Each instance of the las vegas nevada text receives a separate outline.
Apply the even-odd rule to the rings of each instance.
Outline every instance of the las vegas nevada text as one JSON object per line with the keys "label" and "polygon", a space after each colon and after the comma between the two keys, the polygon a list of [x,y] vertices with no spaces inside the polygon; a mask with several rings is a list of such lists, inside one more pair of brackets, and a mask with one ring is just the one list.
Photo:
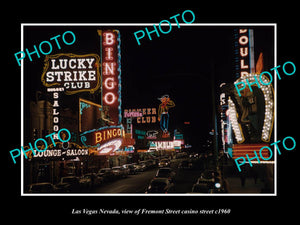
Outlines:
{"label": "las vegas nevada text", "polygon": [[41,24],[22,24],[23,44],[24,48],[15,54],[16,65],[23,67],[23,145],[10,152],[12,164],[22,163],[22,195],[40,194],[55,195],[105,195],[109,194],[154,195],[276,195],[276,159],[285,150],[295,150],[296,140],[288,135],[276,138],[276,87],[274,83],[296,74],[296,65],[291,62],[279,62],[275,65],[276,24],[251,25],[204,25],[193,23],[196,16],[192,11],[188,10],[166,17],[154,24],[95,24],[87,26],[83,24],[53,24],[45,26]]}

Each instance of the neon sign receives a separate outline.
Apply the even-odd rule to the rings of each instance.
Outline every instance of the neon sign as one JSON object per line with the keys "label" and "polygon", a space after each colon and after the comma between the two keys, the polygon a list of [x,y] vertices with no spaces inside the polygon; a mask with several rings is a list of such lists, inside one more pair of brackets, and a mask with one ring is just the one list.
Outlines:
{"label": "neon sign", "polygon": [[129,109],[124,109],[124,117],[127,117],[136,118],[137,125],[138,124],[143,123],[141,124],[148,123],[156,123],[157,121],[157,109],[153,107],[154,108],[147,108]]}
{"label": "neon sign", "polygon": [[87,92],[94,93],[100,86],[100,76],[99,67],[100,57],[95,54],[77,55],[70,53],[61,53],[63,54],[50,55],[45,57],[45,61],[43,73],[41,79],[44,86],[49,87],[64,87],[66,94],[74,94],[80,92]]}
{"label": "neon sign", "polygon": [[103,74],[102,83],[102,106],[109,106],[110,116],[114,124],[121,124],[121,63],[120,56],[121,58],[120,51],[120,34],[118,30],[98,30],[98,33],[101,38],[102,50],[101,49],[102,59],[102,76]]}
{"label": "neon sign", "polygon": [[123,126],[121,125],[119,126],[114,126],[102,127],[98,129],[90,130],[85,132],[80,135],[82,144],[87,147],[100,147],[107,142],[108,142],[117,138],[121,138],[121,139],[125,136],[125,132]]}
{"label": "neon sign", "polygon": [[97,148],[98,154],[101,155],[108,155],[116,151],[121,147],[122,143],[122,139],[117,138],[117,139],[112,140],[104,144]]}

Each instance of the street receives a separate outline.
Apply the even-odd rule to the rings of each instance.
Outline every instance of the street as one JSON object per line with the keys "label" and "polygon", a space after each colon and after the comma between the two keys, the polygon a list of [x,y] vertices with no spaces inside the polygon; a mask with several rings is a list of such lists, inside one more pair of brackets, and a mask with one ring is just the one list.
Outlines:
{"label": "street", "polygon": [[[89,193],[107,193],[111,194],[118,193],[145,193],[146,188],[149,186],[150,181],[154,178],[156,173],[159,168],[155,167],[139,173],[134,175],[128,175],[128,177],[105,183],[98,187],[95,187],[90,190]],[[198,159],[194,161],[194,165],[197,165],[193,169],[189,169],[177,168],[182,159],[176,159],[171,161],[171,167],[176,173],[174,182],[175,188],[171,193],[180,193],[178,194],[192,193],[192,188],[199,178],[201,173],[201,169],[199,169],[200,160]],[[232,175],[231,171],[231,164],[225,169],[224,178],[227,185],[227,193],[261,193],[265,185],[264,181],[258,178],[256,184],[253,178],[248,175],[245,179],[245,184],[246,185],[242,186],[240,176],[236,175]]]}
{"label": "street", "polygon": [[[93,193],[144,193],[150,182],[154,178],[156,173],[159,168],[155,167],[157,168],[152,168],[148,170],[134,175],[130,175],[126,178],[124,178],[104,184],[99,187],[94,188],[90,191]],[[171,160],[171,167],[176,173],[175,179],[174,184],[175,182],[175,188],[174,193],[186,193],[191,192],[193,184],[195,183],[197,179],[200,174],[199,170],[188,170],[178,169],[178,165],[181,160]]]}

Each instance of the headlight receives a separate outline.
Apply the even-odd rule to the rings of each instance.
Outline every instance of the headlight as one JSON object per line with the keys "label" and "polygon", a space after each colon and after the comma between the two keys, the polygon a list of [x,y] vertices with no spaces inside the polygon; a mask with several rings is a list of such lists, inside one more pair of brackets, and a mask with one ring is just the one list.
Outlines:
{"label": "headlight", "polygon": [[219,183],[215,183],[215,187],[218,188],[222,187],[221,186],[221,184]]}

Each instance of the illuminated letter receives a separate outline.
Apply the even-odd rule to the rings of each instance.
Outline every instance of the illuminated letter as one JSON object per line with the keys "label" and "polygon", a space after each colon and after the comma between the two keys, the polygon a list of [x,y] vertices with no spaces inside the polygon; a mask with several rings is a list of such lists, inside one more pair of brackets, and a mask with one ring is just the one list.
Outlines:
{"label": "illuminated letter", "polygon": [[[296,71],[296,67],[293,62],[289,61],[287,61],[287,62],[283,64],[282,70],[283,70],[285,74],[289,76],[294,74]],[[294,71],[291,73],[287,73],[285,69],[285,66],[287,63],[292,64]]]}
{"label": "illuminated letter", "polygon": [[92,63],[93,63],[95,59],[93,58],[86,58],[86,62],[87,61],[89,65],[88,68],[90,69],[94,68],[92,67]]}
{"label": "illuminated letter", "polygon": [[[241,96],[240,91],[245,89],[246,88],[246,84],[243,82],[237,82],[239,83],[235,83],[235,86],[238,93],[241,98]],[[238,86],[239,84],[243,84],[244,85],[242,89],[239,89]]]}
{"label": "illuminated letter", "polygon": [[[113,93],[109,92],[105,94],[104,99],[106,103],[110,105],[114,103],[116,99],[115,95]],[[110,101],[109,99],[109,95],[111,99]]]}
{"label": "illuminated letter", "polygon": [[[109,63],[105,62],[104,64],[103,62],[105,70],[103,71],[103,75],[115,75],[115,67],[113,67],[117,64],[113,62]],[[110,63],[110,67],[109,65]]]}
{"label": "illuminated letter", "polygon": [[111,57],[113,49],[114,48],[109,47],[105,48],[106,53],[107,52],[106,56],[107,55],[105,58],[107,60],[113,60],[113,59],[112,55]]}
{"label": "illuminated letter", "polygon": [[112,138],[112,130],[107,130],[107,139],[110,138]]}
{"label": "illuminated letter", "polygon": [[[70,59],[69,61],[69,65],[70,69],[75,69],[76,68],[76,59]],[[73,63],[73,67],[71,64],[73,61],[75,64],[75,66]]]}
{"label": "illuminated letter", "polygon": [[[21,66],[20,61],[20,60],[24,59],[26,55],[25,52],[21,51],[17,53],[15,53],[15,57],[19,65],[20,66]],[[22,55],[20,59],[19,57],[18,59],[17,54],[23,54],[23,57]]]}
{"label": "illuminated letter", "polygon": [[46,74],[46,82],[53,82],[54,80],[54,72],[50,71],[49,70]]}
{"label": "illuminated letter", "polygon": [[58,125],[54,125],[53,127],[53,131],[55,131],[55,132],[59,130],[59,129]]}
{"label": "illuminated letter", "polygon": [[115,85],[114,78],[107,78],[104,82],[104,86],[108,89],[110,89],[108,90],[114,89],[115,86],[114,83]]}
{"label": "illuminated letter", "polygon": [[52,67],[51,68],[52,70],[59,69],[59,65],[55,66],[56,59],[51,59]]}
{"label": "illuminated letter", "polygon": [[110,32],[107,32],[104,34],[105,38],[104,45],[113,45],[114,43],[114,34]]}
{"label": "illuminated letter", "polygon": [[244,59],[243,59],[239,62],[241,62],[241,69],[248,69],[249,67],[249,66],[244,64]]}
{"label": "illuminated letter", "polygon": [[95,142],[96,144],[102,141],[102,137],[101,132],[97,132],[96,134],[95,132]]}
{"label": "illuminated letter", "polygon": [[248,37],[246,36],[241,36],[239,39],[239,43],[242,45],[246,45],[248,42]]}
{"label": "illuminated letter", "polygon": [[240,54],[243,58],[244,57],[248,55],[248,47],[244,48],[240,48]]}
{"label": "illuminated letter", "polygon": [[248,75],[249,73],[245,71],[243,71],[242,70],[241,75],[242,78]]}
{"label": "illuminated letter", "polygon": [[[136,32],[135,31],[134,35],[137,41],[138,45],[141,45],[139,39],[143,38],[145,36],[145,32],[142,30],[140,30]],[[137,37],[137,35],[135,35],[139,32],[142,32],[142,36],[141,37]]]}
{"label": "illuminated letter", "polygon": [[93,71],[88,71],[88,81],[92,81],[96,80],[96,75],[95,77],[96,71],[92,70]]}

